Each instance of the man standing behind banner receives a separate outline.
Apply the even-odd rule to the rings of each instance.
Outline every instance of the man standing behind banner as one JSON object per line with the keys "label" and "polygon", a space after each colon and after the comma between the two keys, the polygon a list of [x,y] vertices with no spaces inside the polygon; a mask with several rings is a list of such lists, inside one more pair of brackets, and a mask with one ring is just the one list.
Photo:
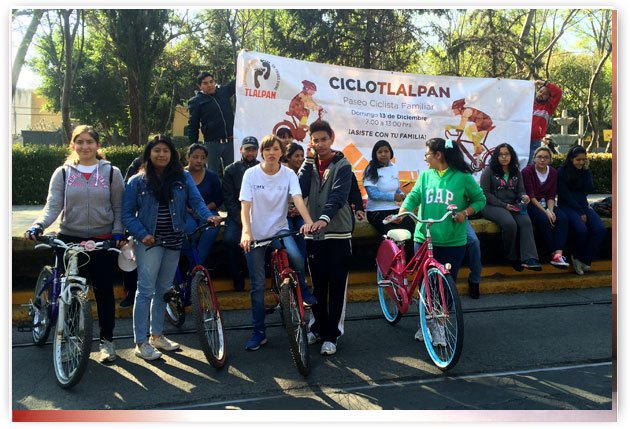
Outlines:
{"label": "man standing behind banner", "polygon": [[562,91],[560,87],[548,81],[536,80],[535,84],[537,88],[534,101],[532,123],[530,150],[528,159],[528,163],[532,162],[533,155],[537,148],[541,147],[541,140],[547,135],[547,128],[562,97]]}
{"label": "man standing behind banner", "polygon": [[352,167],[341,152],[332,150],[333,132],[328,122],[320,120],[310,124],[309,130],[311,138],[306,159],[298,174],[303,197],[308,198],[307,205],[311,217],[314,221],[310,235],[306,236],[307,250],[312,275],[313,291],[318,303],[313,306],[314,322],[310,328],[308,339],[309,344],[314,344],[320,337],[323,342],[320,353],[324,355],[336,354],[338,337],[344,334],[344,320],[349,269],[351,260],[351,235],[353,227],[353,214],[348,201],[353,176]]}
{"label": "man standing behind banner", "polygon": [[197,143],[200,127],[208,153],[207,165],[210,170],[219,173],[234,161],[233,133],[234,115],[229,98],[235,95],[235,79],[224,86],[218,87],[212,74],[208,72],[202,72],[197,77],[197,85],[199,90],[194,97],[188,101],[189,118],[187,132],[190,144]]}

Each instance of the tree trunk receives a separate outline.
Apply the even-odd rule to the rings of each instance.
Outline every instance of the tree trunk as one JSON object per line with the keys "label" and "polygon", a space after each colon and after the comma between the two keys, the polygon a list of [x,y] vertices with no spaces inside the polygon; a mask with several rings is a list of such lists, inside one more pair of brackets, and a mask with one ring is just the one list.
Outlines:
{"label": "tree trunk", "polygon": [[73,55],[74,39],[75,35],[70,30],[70,16],[73,10],[65,10],[61,12],[63,20],[64,47],[65,63],[65,70],[60,102],[62,119],[62,126],[63,130],[62,137],[62,143],[68,146],[71,137],[72,127],[70,113],[70,96],[72,84],[73,70]]}
{"label": "tree trunk", "polygon": [[23,38],[14,59],[12,67],[12,98],[15,94],[16,88],[20,73],[23,66],[28,49],[39,25],[44,12],[44,9],[35,9],[33,13],[31,21]]}
{"label": "tree trunk", "polygon": [[138,87],[138,78],[132,70],[128,69],[128,93],[130,122],[129,139],[128,144],[135,145],[144,145],[145,141],[142,135],[141,128],[141,119],[140,97]]}
{"label": "tree trunk", "polygon": [[594,105],[594,88],[598,77],[606,61],[610,55],[612,50],[612,45],[609,50],[607,49],[598,64],[590,80],[589,85],[587,103],[587,114],[592,131],[591,143],[586,150],[590,151],[599,146],[600,137],[601,137],[600,127]]}

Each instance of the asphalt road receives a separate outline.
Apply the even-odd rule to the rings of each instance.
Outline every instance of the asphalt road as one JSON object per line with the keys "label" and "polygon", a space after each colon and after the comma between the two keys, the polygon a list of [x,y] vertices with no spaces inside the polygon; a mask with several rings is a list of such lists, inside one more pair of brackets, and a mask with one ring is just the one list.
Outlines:
{"label": "asphalt road", "polygon": [[[12,409],[19,410],[355,410],[598,410],[608,417],[613,404],[612,393],[616,375],[612,351],[612,300],[610,287],[538,293],[484,295],[478,302],[462,297],[465,316],[465,337],[463,353],[457,366],[445,375],[431,364],[423,345],[412,339],[417,326],[417,308],[393,327],[383,320],[377,302],[349,303],[346,321],[346,333],[339,342],[338,353],[331,357],[319,356],[319,344],[311,346],[311,373],[305,380],[295,369],[288,350],[288,342],[277,314],[267,315],[269,343],[257,352],[244,351],[244,345],[250,333],[250,311],[225,312],[228,347],[228,364],[220,371],[209,366],[200,350],[190,319],[179,329],[168,327],[166,334],[182,344],[181,351],[167,353],[153,364],[133,356],[130,320],[119,320],[115,332],[119,358],[108,366],[96,362],[97,343],[93,342],[93,353],[86,372],[79,384],[67,392],[56,385],[50,343],[38,349],[30,344],[30,333],[12,331]],[[412,414],[411,419],[420,418],[422,414]]]}

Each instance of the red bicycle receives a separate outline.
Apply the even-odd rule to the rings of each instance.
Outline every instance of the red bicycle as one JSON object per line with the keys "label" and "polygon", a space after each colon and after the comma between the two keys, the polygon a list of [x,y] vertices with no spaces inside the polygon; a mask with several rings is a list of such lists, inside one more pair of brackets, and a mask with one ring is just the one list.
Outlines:
{"label": "red bicycle", "polygon": [[289,338],[289,347],[294,362],[300,374],[306,377],[309,373],[310,356],[308,347],[307,330],[307,324],[298,276],[296,272],[290,267],[287,253],[282,238],[300,234],[299,230],[280,234],[252,242],[252,248],[267,246],[277,239],[280,244],[280,248],[273,251],[271,261],[273,271],[271,288],[277,304],[274,308],[279,307],[283,323]]}
{"label": "red bicycle", "polygon": [[[421,285],[418,296],[420,325],[428,354],[435,365],[444,372],[456,365],[462,351],[464,334],[463,316],[460,301],[456,287],[450,272],[450,264],[443,265],[433,257],[433,246],[430,231],[431,224],[443,222],[457,213],[457,205],[448,205],[447,211],[441,219],[419,219],[413,212],[407,212],[386,218],[382,223],[387,224],[396,219],[409,215],[414,221],[427,224],[425,241],[407,264],[404,247],[405,241],[411,238],[411,233],[405,229],[394,229],[389,231],[380,245],[376,256],[378,292],[381,309],[386,320],[391,324],[397,324],[403,315],[408,311],[416,290]],[[409,285],[408,279],[413,273],[413,279]]]}

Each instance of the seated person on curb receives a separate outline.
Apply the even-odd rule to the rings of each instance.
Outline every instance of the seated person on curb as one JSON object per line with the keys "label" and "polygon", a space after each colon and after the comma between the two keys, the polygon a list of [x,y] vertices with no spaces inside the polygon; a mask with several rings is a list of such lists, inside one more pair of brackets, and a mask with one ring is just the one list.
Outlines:
{"label": "seated person on curb", "polygon": [[[267,247],[251,248],[251,242],[289,231],[287,219],[288,198],[290,194],[298,211],[305,221],[300,230],[303,233],[308,233],[313,223],[303,201],[297,175],[290,169],[280,164],[282,149],[280,139],[274,135],[269,135],[263,138],[260,151],[263,162],[245,172],[240,193],[240,199],[242,204],[241,217],[243,226],[241,240],[241,246],[245,252],[250,277],[253,333],[245,348],[252,351],[267,343],[265,321],[266,312],[264,303],[265,281],[265,258]],[[297,273],[300,284],[303,302],[309,306],[317,302],[306,284],[304,261],[292,235],[282,239],[291,265]],[[270,246],[279,246],[279,241],[273,241]]]}
{"label": "seated person on curb", "polygon": [[481,174],[480,183],[486,197],[487,205],[481,212],[484,217],[498,224],[501,229],[504,250],[513,267],[517,271],[521,271],[525,268],[537,271],[541,270],[534,238],[532,224],[526,210],[521,210],[518,204],[528,204],[530,200],[525,190],[517,156],[512,146],[507,143],[502,143],[496,147],[492,154],[490,162]]}
{"label": "seated person on curb", "polygon": [[[187,159],[188,163],[185,169],[190,173],[207,207],[214,216],[218,216],[218,207],[223,203],[221,185],[219,177],[216,173],[206,168],[207,150],[204,145],[197,143],[193,143],[189,148],[187,155]],[[207,229],[202,231],[198,239],[194,244],[197,250],[200,262],[205,265],[207,258],[213,247],[221,228],[216,227]],[[206,223],[205,219],[201,219],[196,216],[192,208],[187,208],[188,212],[185,229],[185,233],[190,233],[200,226]]]}
{"label": "seated person on curb", "polygon": [[575,146],[570,149],[564,162],[558,170],[558,205],[566,213],[573,240],[573,250],[571,258],[575,271],[578,275],[582,275],[591,269],[591,264],[598,251],[603,240],[606,235],[606,229],[602,221],[588,203],[587,196],[594,191],[593,177],[592,172],[587,166],[586,149],[581,146]]}
{"label": "seated person on curb", "polygon": [[563,255],[563,250],[566,244],[568,231],[568,223],[566,215],[562,209],[556,206],[557,186],[557,172],[551,165],[551,152],[549,148],[542,146],[534,151],[534,163],[527,166],[521,171],[525,188],[530,200],[528,207],[528,213],[534,226],[543,237],[545,246],[551,256],[550,264],[557,268],[567,268],[569,265]]}
{"label": "seated person on curb", "polygon": [[223,199],[227,214],[224,231],[223,240],[223,244],[229,272],[233,280],[234,290],[243,292],[245,285],[244,262],[243,250],[240,247],[240,243],[242,230],[241,217],[241,204],[239,197],[243,176],[246,170],[258,164],[257,156],[258,150],[258,140],[252,136],[248,136],[243,139],[240,149],[241,156],[241,160],[235,162],[228,166],[225,170],[222,182]]}

